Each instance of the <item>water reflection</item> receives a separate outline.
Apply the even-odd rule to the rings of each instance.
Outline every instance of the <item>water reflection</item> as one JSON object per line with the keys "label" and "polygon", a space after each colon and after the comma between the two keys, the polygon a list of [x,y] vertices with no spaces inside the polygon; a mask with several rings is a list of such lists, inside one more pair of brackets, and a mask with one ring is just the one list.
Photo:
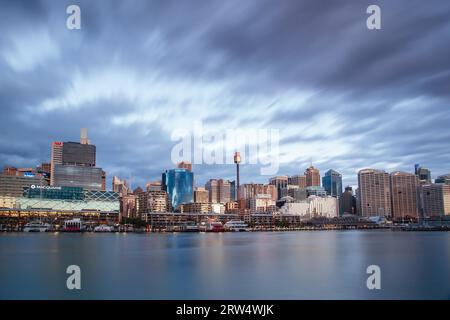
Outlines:
{"label": "water reflection", "polygon": [[[346,231],[327,231],[323,232],[281,232],[202,234],[62,234],[29,234],[21,233],[0,235],[0,299],[234,299],[418,299],[450,299],[450,234],[434,232]],[[70,291],[66,289],[66,267],[72,264],[80,265],[82,272],[82,291]],[[366,287],[366,267],[372,264],[380,265],[382,273],[382,290],[369,291]]]}

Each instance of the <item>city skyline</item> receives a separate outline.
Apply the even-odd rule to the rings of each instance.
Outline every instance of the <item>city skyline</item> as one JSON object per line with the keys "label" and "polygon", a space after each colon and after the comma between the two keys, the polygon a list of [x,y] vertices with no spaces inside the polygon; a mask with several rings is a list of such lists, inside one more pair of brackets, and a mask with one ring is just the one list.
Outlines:
{"label": "city skyline", "polygon": [[[201,119],[207,128],[221,131],[230,128],[280,129],[280,175],[299,175],[312,163],[323,173],[330,168],[343,174],[343,185],[357,186],[357,171],[364,168],[411,172],[415,162],[431,169],[433,179],[450,171],[450,152],[448,147],[449,95],[450,43],[436,39],[449,39],[448,4],[437,0],[432,7],[417,1],[379,2],[382,12],[382,30],[371,32],[365,27],[367,2],[330,3],[326,5],[286,0],[282,6],[269,2],[222,2],[199,3],[191,16],[183,13],[191,11],[192,3],[181,4],[134,2],[79,2],[82,14],[82,30],[69,30],[65,27],[67,2],[47,1],[1,3],[7,10],[0,11],[0,73],[0,104],[3,122],[0,131],[0,166],[30,167],[49,160],[51,141],[74,141],[81,127],[89,128],[90,138],[98,148],[98,163],[108,174],[108,188],[114,175],[130,180],[134,188],[160,177],[162,171],[176,166],[170,160],[170,150],[177,142],[170,139],[172,131]],[[212,177],[234,180],[235,165],[193,165],[197,184],[202,185]],[[266,182],[271,177],[259,175],[259,165],[241,164],[241,182]],[[242,9],[237,13],[232,10],[237,6]],[[130,16],[135,23],[129,25]]]}
{"label": "city skyline", "polygon": [[[211,180],[221,179],[219,180],[236,181],[235,165],[228,164],[202,165],[194,165],[186,160],[179,163],[171,163],[167,168],[161,168],[159,176],[144,179],[143,185],[134,185],[131,177],[111,175],[106,171],[106,190],[112,190],[111,186],[115,178],[124,179],[130,191],[137,188],[143,188],[155,181],[161,183],[161,176],[165,171],[184,167],[196,174],[195,168],[199,166],[217,167],[226,166],[231,170],[230,174],[218,178],[217,174],[213,171],[206,171],[205,176],[206,181],[204,183],[196,178],[194,181],[194,187],[200,187],[205,186]],[[287,179],[302,177],[307,181],[307,174],[311,169],[317,171],[318,176],[315,179],[315,185],[324,187],[323,178],[331,172],[342,175],[342,181],[351,179],[345,179],[338,169],[332,168],[325,170],[315,167],[310,163],[309,167],[305,167],[305,172],[290,174],[280,173],[276,175],[256,175],[256,177],[249,177],[249,180],[242,181],[242,184],[262,183],[269,184],[271,179],[279,177],[284,177]],[[355,173],[356,181],[354,185],[350,184],[342,183],[342,187],[349,187],[358,188],[358,173],[362,170],[376,170],[383,171],[387,173],[402,172],[409,173],[413,176],[415,166],[429,170],[431,174],[431,183],[439,177],[448,176],[449,172],[442,174],[434,174],[430,168],[421,164],[415,163],[411,168],[404,170],[387,170],[383,168],[371,168],[367,166],[360,169]],[[5,165],[2,170],[10,167],[20,169],[36,169],[43,165],[50,165],[51,159],[51,155],[49,159],[45,159],[39,163],[21,167],[10,163]],[[79,144],[74,138],[65,142],[59,141],[51,141],[50,155],[52,154],[53,146],[67,144]],[[81,128],[81,135],[89,129]],[[94,142],[92,147],[97,148]],[[256,165],[247,165],[244,167],[254,166]],[[80,141],[84,138],[81,137]]]}

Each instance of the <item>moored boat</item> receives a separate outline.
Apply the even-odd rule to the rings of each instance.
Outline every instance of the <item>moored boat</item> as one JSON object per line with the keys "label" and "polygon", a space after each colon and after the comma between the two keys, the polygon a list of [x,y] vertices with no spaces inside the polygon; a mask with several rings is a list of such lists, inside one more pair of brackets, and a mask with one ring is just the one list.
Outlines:
{"label": "moored boat", "polygon": [[250,231],[250,229],[246,223],[240,220],[230,220],[224,224],[224,229],[227,231],[239,232]]}
{"label": "moored boat", "polygon": [[43,221],[31,221],[24,226],[23,231],[26,232],[45,232],[50,230],[50,224],[42,222]]}
{"label": "moored boat", "polygon": [[112,227],[105,225],[99,225],[94,228],[94,232],[111,232],[113,231]]}

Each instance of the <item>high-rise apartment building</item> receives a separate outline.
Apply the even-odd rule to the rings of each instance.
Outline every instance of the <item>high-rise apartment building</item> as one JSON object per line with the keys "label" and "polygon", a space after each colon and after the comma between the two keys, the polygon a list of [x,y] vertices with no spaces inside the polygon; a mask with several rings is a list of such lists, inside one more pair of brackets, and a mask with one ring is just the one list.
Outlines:
{"label": "high-rise apartment building", "polygon": [[322,185],[323,187],[326,191],[329,196],[340,198],[342,195],[343,190],[342,189],[342,175],[338,172],[334,170],[330,169],[325,174],[323,178],[322,176]]}
{"label": "high-rise apartment building", "polygon": [[144,215],[148,213],[155,212],[162,213],[170,211],[170,203],[166,191],[145,191],[137,193],[138,209],[138,215],[142,217]]}
{"label": "high-rise apartment building", "polygon": [[425,217],[438,217],[446,215],[450,215],[450,185],[444,184],[430,184],[426,185],[423,185],[421,189],[422,189],[423,204],[424,214]]}
{"label": "high-rise apartment building", "polygon": [[368,169],[363,169],[358,172],[358,183],[361,211],[361,216],[391,216],[392,212],[391,207],[391,195],[389,179],[389,174],[382,170]]}
{"label": "high-rise apartment building", "polygon": [[316,186],[320,186],[320,172],[318,169],[311,165],[310,167],[306,169],[305,173],[306,179],[306,185],[307,187]]}
{"label": "high-rise apartment building", "polygon": [[418,181],[416,175],[409,173],[397,171],[390,174],[390,185],[392,200],[392,215],[394,219],[399,219],[409,217],[417,218],[418,214]]}

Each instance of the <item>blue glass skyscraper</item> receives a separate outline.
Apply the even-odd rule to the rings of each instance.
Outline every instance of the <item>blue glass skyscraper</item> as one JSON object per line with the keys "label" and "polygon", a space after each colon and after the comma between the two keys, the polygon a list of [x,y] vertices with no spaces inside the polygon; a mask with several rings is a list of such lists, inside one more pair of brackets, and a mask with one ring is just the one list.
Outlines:
{"label": "blue glass skyscraper", "polygon": [[326,172],[324,177],[322,177],[322,184],[328,195],[335,197],[341,197],[343,192],[342,187],[342,175],[338,172],[334,170],[331,169]]}
{"label": "blue glass skyscraper", "polygon": [[166,191],[168,195],[172,208],[175,210],[179,207],[180,204],[193,202],[193,193],[194,189],[193,184],[193,172],[187,169],[177,169],[166,170],[162,175],[162,189]]}

